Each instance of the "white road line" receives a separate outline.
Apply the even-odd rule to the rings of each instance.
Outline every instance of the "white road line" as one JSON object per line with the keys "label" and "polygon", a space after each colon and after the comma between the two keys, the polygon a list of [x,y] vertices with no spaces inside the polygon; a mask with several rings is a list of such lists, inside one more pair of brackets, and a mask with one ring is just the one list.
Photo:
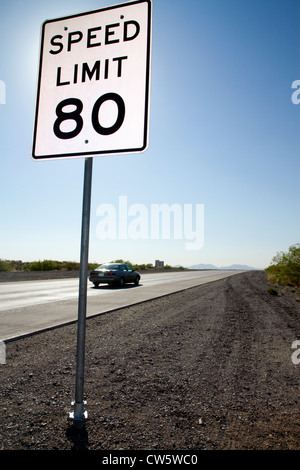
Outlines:
{"label": "white road line", "polygon": [[[36,281],[9,283],[0,283],[0,311],[8,310],[58,301],[78,298],[79,283],[79,279],[61,279],[63,280]],[[153,275],[149,274],[142,276],[140,287],[147,286],[152,286],[163,283],[168,283],[176,281],[183,281],[199,277],[199,273],[192,272],[190,273],[166,273]],[[91,288],[92,284],[88,281],[88,297],[103,295],[108,295],[112,292],[103,286],[98,289]],[[205,277],[209,276],[209,273],[204,273]]]}
{"label": "white road line", "polygon": [[[0,283],[0,339],[7,340],[67,323],[77,320],[79,285],[79,279],[63,279],[63,280],[35,281],[12,283]],[[94,288],[93,284],[88,281],[87,317],[107,312],[153,299],[185,289],[221,279],[238,273],[239,272],[219,271],[178,272],[149,275],[142,275],[140,286],[129,285],[124,288],[112,288],[106,285],[102,285],[98,288]]]}

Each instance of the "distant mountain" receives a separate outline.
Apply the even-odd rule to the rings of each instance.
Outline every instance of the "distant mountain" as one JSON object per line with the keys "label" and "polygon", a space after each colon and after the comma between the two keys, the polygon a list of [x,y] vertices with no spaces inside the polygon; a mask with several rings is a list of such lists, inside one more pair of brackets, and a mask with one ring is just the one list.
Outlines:
{"label": "distant mountain", "polygon": [[219,269],[224,269],[224,270],[228,269],[243,270],[255,270],[258,268],[251,267],[247,265],[245,265],[233,264],[233,265],[226,267],[222,267]]}
{"label": "distant mountain", "polygon": [[221,269],[216,266],[211,264],[197,264],[199,265],[194,265],[187,268],[189,269]]}
{"label": "distant mountain", "polygon": [[229,269],[238,270],[254,270],[257,269],[246,265],[244,265],[234,264],[230,266],[222,267],[218,267],[214,265],[210,264],[197,264],[199,265],[194,265],[189,267],[188,269],[212,269],[231,270]]}

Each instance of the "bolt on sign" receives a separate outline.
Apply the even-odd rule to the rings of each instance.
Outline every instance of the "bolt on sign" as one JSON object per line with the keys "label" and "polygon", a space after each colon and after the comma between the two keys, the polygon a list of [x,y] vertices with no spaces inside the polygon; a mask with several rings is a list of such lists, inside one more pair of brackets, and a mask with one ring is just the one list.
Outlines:
{"label": "bolt on sign", "polygon": [[151,42],[151,0],[138,0],[80,14],[44,21],[41,32],[40,59],[32,152],[33,160],[142,152],[146,150],[148,142],[150,72]]}

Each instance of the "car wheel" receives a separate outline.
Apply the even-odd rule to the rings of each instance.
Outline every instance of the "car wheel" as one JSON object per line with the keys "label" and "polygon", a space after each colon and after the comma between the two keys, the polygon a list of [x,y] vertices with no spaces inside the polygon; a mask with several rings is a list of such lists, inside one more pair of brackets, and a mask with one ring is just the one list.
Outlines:
{"label": "car wheel", "polygon": [[98,287],[99,286],[99,282],[95,282],[93,283],[95,287]]}
{"label": "car wheel", "polygon": [[139,283],[140,278],[141,277],[137,276],[134,282],[135,285],[138,285]]}
{"label": "car wheel", "polygon": [[119,285],[120,287],[124,287],[125,283],[124,278],[120,278]]}

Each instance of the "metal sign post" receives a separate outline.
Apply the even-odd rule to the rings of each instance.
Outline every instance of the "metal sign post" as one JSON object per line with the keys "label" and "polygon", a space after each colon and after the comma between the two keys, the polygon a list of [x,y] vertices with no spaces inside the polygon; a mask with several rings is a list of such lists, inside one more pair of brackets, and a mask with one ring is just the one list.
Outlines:
{"label": "metal sign post", "polygon": [[74,407],[74,411],[69,413],[69,419],[74,420],[75,424],[82,424],[87,417],[87,412],[85,409],[85,403],[83,399],[84,381],[85,344],[86,316],[87,292],[88,261],[89,241],[90,211],[92,179],[92,174],[93,158],[85,158],[85,165],[82,216],[81,246],[80,267],[79,290],[78,313],[77,345],[76,368],[75,401],[71,403]]}
{"label": "metal sign post", "polygon": [[152,7],[152,0],[132,0],[124,3],[96,10],[45,21],[41,29],[40,56],[32,150],[32,159],[38,161],[64,158],[85,157],[85,167],[83,197],[78,317],[75,400],[68,418],[81,425],[87,417],[83,395],[88,263],[90,212],[93,156],[141,153],[147,149],[148,141],[150,86]]}

